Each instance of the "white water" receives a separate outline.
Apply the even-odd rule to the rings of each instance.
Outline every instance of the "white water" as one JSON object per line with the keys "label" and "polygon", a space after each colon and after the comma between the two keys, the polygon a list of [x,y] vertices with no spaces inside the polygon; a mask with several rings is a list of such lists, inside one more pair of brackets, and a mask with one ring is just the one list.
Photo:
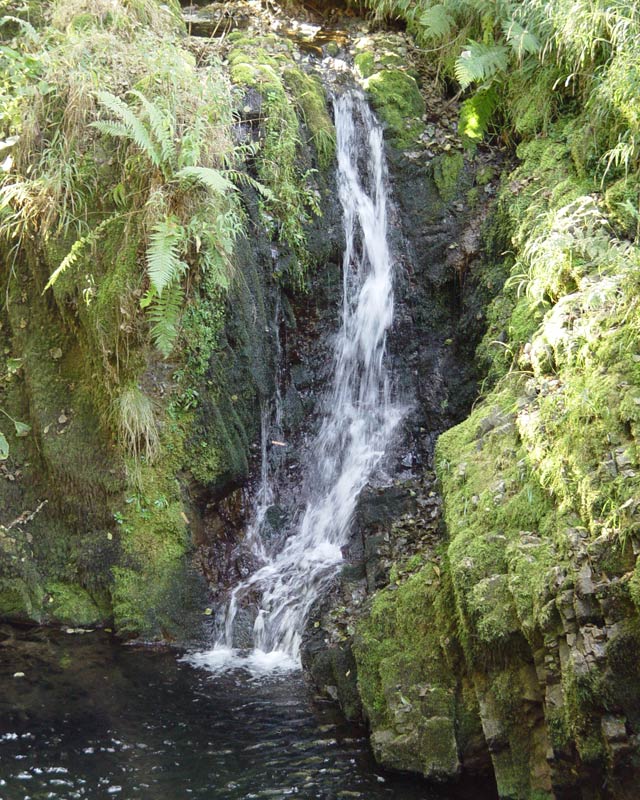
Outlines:
{"label": "white water", "polygon": [[[262,481],[247,538],[261,567],[233,589],[226,611],[224,629],[212,651],[193,656],[194,663],[214,669],[243,666],[257,673],[298,667],[302,631],[313,604],[328,585],[342,559],[341,549],[347,542],[357,499],[386,451],[403,410],[391,401],[389,381],[384,361],[386,334],[393,320],[393,266],[387,239],[387,188],[382,133],[364,100],[358,95],[346,94],[335,101],[339,196],[343,208],[346,245],[343,262],[343,295],[342,326],[335,343],[333,386],[325,399],[325,415],[312,451],[317,461],[307,468],[308,499],[292,533],[278,552],[270,554],[260,538],[260,527],[273,496],[266,464],[267,418],[263,413],[263,466]],[[247,654],[234,649],[234,625],[238,609],[247,598],[260,598],[253,631],[253,650]]]}

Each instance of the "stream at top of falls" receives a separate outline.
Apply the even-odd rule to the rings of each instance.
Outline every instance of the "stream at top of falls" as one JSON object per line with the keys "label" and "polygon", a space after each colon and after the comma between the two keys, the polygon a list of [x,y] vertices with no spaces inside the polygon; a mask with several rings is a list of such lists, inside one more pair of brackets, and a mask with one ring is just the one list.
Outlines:
{"label": "stream at top of falls", "polygon": [[[322,402],[322,421],[311,451],[313,458],[303,480],[306,502],[283,537],[271,549],[260,537],[262,521],[276,490],[266,465],[266,442],[270,428],[268,415],[263,415],[262,479],[245,542],[259,568],[232,589],[227,604],[218,611],[218,631],[213,649],[191,655],[192,663],[215,670],[243,667],[255,673],[299,668],[301,636],[313,605],[331,583],[342,560],[342,547],[346,545],[357,500],[386,453],[405,409],[391,397],[390,379],[385,364],[386,337],[393,320],[393,262],[388,243],[387,220],[388,193],[382,131],[361,94],[346,92],[334,100],[337,160],[337,183],[343,214],[344,235],[342,321],[334,346],[332,385]],[[254,617],[250,648],[237,648],[236,620],[241,607]],[[278,400],[276,396],[274,427],[278,430]]]}

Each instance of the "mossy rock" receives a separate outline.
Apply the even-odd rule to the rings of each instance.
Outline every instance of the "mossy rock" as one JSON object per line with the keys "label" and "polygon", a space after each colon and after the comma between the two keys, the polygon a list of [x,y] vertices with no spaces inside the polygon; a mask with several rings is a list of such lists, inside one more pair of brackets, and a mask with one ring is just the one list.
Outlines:
{"label": "mossy rock", "polygon": [[369,615],[360,620],[357,627],[354,648],[358,670],[358,685],[364,709],[373,731],[372,744],[376,757],[384,764],[395,769],[414,771],[438,780],[456,777],[460,767],[455,729],[456,682],[441,646],[452,620],[445,617],[447,584],[438,566],[430,562],[399,585],[379,592],[374,597]]}
{"label": "mossy rock", "polygon": [[638,236],[639,222],[640,180],[635,176],[629,176],[618,180],[608,187],[604,196],[604,203],[609,218],[620,235],[632,239]]}
{"label": "mossy rock", "polygon": [[34,584],[18,577],[1,577],[0,582],[0,618],[15,622],[41,622],[43,617],[42,604],[44,597],[44,591],[40,584]]}
{"label": "mossy rock", "polygon": [[363,82],[373,107],[384,124],[387,136],[393,145],[400,149],[410,147],[416,140],[423,128],[422,116],[425,112],[425,103],[415,79],[404,71],[397,69],[385,69],[372,75]]}
{"label": "mossy rock", "polygon": [[110,615],[110,608],[96,602],[85,589],[77,585],[56,582],[47,584],[45,588],[47,595],[45,606],[47,617],[51,622],[78,627],[94,627],[107,622]]}
{"label": "mossy rock", "polygon": [[455,198],[459,191],[459,184],[461,175],[464,165],[464,157],[462,153],[453,153],[449,154],[442,154],[436,157],[433,161],[433,173],[435,182],[441,197],[444,202],[449,202]]}

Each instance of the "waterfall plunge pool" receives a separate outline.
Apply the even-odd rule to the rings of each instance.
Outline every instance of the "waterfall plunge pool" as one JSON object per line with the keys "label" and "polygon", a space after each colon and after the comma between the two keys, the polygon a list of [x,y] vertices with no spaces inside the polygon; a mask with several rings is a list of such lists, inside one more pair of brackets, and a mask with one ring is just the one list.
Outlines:
{"label": "waterfall plunge pool", "polygon": [[[0,800],[70,800],[77,798],[136,800],[181,800],[192,797],[213,800],[249,800],[290,798],[329,800],[448,800],[464,796],[434,789],[415,778],[392,775],[381,770],[372,759],[363,730],[345,722],[332,704],[316,699],[298,672],[256,680],[241,671],[216,675],[185,662],[173,650],[125,646],[101,632],[70,635],[53,629],[19,629],[0,625]],[[474,788],[466,797],[476,800],[491,800],[496,794]]]}

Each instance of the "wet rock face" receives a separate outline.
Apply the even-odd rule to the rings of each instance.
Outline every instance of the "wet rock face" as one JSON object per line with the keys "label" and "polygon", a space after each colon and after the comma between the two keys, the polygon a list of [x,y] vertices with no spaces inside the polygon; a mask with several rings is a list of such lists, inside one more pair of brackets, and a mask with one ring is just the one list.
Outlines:
{"label": "wet rock face", "polygon": [[[478,165],[445,149],[447,116],[431,106],[429,113],[438,120],[426,141],[399,151],[395,132],[387,130],[389,170],[392,188],[391,245],[397,262],[394,325],[389,337],[388,352],[398,393],[407,400],[408,411],[394,450],[359,499],[351,540],[344,550],[345,564],[330,594],[317,606],[307,629],[303,646],[303,664],[322,693],[338,701],[347,715],[363,714],[370,724],[372,748],[380,762],[395,769],[418,772],[436,781],[456,780],[461,774],[491,775],[491,758],[471,680],[455,677],[460,657],[452,638],[450,653],[446,644],[455,612],[451,607],[449,619],[436,621],[433,609],[441,580],[440,549],[444,535],[441,518],[441,504],[432,470],[436,435],[464,416],[476,392],[476,377],[471,356],[482,331],[484,288],[472,269],[479,256],[481,229],[492,192],[470,194]],[[390,605],[376,612],[378,600],[408,582],[416,592],[406,599],[420,621],[415,628],[431,623],[434,633],[428,644],[408,630]],[[424,568],[431,572],[426,586],[418,576]]]}

